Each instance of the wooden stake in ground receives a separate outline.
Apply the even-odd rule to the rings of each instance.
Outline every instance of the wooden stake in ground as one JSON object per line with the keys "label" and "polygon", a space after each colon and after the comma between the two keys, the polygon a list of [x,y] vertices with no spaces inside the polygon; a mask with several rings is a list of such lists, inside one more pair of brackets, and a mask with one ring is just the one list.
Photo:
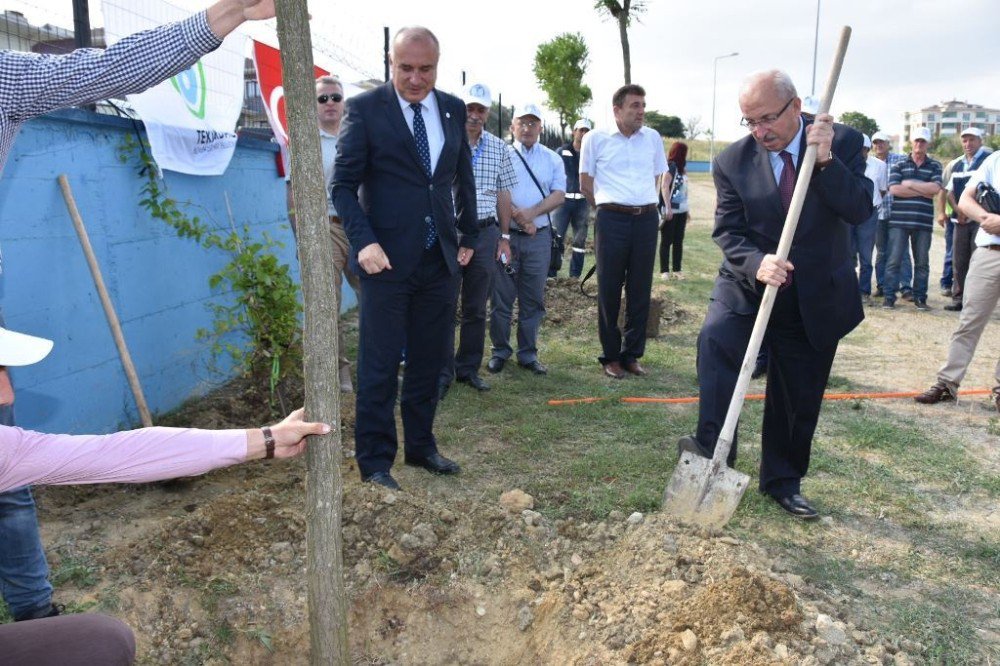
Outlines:
{"label": "wooden stake in ground", "polygon": [[153,425],[150,412],[144,396],[140,382],[125,341],[120,323],[108,293],[93,249],[66,175],[62,174],[58,179],[67,207],[77,233],[117,348],[140,415],[141,423],[145,428]]}
{"label": "wooden stake in ground", "polygon": [[307,454],[307,486],[306,493],[308,592],[311,654],[310,663],[315,665],[350,664],[347,637],[347,604],[343,581],[341,517],[342,503],[340,408],[337,337],[339,296],[335,292],[332,240],[328,229],[327,204],[320,149],[311,40],[306,0],[280,0],[276,6],[290,144],[292,185],[297,217],[297,244],[300,261],[305,313],[304,345],[305,410],[309,419],[333,425],[330,435],[310,438]]}

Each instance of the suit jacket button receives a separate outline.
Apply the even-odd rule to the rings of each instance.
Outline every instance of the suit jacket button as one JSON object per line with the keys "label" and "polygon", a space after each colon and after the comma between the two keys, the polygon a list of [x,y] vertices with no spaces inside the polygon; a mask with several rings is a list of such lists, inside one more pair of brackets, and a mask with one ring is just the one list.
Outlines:
{"label": "suit jacket button", "polygon": [[426,218],[425,216],[425,223],[429,224],[432,222],[432,218],[431,216],[427,216]]}
{"label": "suit jacket button", "polygon": [[433,184],[430,184],[429,186],[429,190],[432,191],[433,191],[434,187]]}

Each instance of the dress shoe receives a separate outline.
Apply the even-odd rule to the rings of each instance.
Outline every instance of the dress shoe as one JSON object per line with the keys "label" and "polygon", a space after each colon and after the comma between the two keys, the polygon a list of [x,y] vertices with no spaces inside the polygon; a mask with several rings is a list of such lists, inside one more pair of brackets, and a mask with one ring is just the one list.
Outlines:
{"label": "dress shoe", "polygon": [[392,490],[401,490],[400,486],[389,472],[375,472],[367,477],[363,477],[363,482],[376,484]]}
{"label": "dress shoe", "polygon": [[603,365],[603,371],[606,376],[617,379],[623,379],[626,373],[618,361],[612,361]]}
{"label": "dress shoe", "polygon": [[498,357],[491,357],[487,364],[487,369],[489,373],[495,374],[499,373],[503,370],[506,360],[506,359]]}
{"label": "dress shoe", "polygon": [[438,402],[443,401],[447,394],[450,388],[451,383],[441,380],[438,384]]}
{"label": "dress shoe", "polygon": [[456,377],[456,381],[459,383],[465,384],[479,391],[489,391],[490,387],[486,382],[479,377],[478,373],[473,372],[472,374],[464,377]]}
{"label": "dress shoe", "polygon": [[547,368],[536,359],[526,363],[519,362],[518,365],[522,368],[529,370],[536,375],[547,375]]}
{"label": "dress shoe", "polygon": [[963,307],[961,302],[954,302],[944,306],[943,309],[947,311],[958,312],[962,311],[962,307]]}
{"label": "dress shoe", "polygon": [[639,363],[638,361],[630,361],[622,365],[623,369],[629,373],[638,376],[645,376],[647,372]]}
{"label": "dress shoe", "polygon": [[[713,457],[714,451],[709,449],[700,443],[693,434],[679,438],[677,445],[679,458],[684,452],[688,452],[709,459]],[[726,463],[728,467],[733,468],[735,463],[735,452],[731,448]]]}
{"label": "dress shoe", "polygon": [[813,520],[819,517],[818,511],[811,505],[809,501],[800,494],[796,494],[780,497],[772,496],[779,506],[788,513],[798,518],[806,520]]}
{"label": "dress shoe", "polygon": [[432,473],[446,475],[460,473],[460,465],[436,452],[423,458],[405,457],[405,465],[421,467]]}
{"label": "dress shoe", "polygon": [[958,400],[955,392],[944,383],[939,381],[933,385],[927,390],[921,394],[914,397],[915,401],[922,404],[935,404],[941,402],[950,402]]}

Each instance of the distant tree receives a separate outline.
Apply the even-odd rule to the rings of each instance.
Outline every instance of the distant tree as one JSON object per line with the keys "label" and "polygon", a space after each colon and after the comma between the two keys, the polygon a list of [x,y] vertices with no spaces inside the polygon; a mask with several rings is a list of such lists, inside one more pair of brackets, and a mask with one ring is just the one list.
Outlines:
{"label": "distant tree", "polygon": [[1000,150],[1000,134],[993,134],[995,135],[988,136],[984,138],[984,144],[990,148],[994,150]]}
{"label": "distant tree", "polygon": [[685,132],[684,136],[689,139],[695,139],[703,132],[701,124],[701,120],[700,116],[692,116],[687,119],[685,123]]}
{"label": "distant tree", "polygon": [[638,15],[646,11],[646,0],[596,0],[594,7],[602,16],[609,17],[617,22],[622,49],[624,68],[624,83],[627,85],[632,83],[631,76],[631,65],[630,50],[627,30],[633,19],[638,20]]}
{"label": "distant tree", "polygon": [[684,124],[679,117],[664,115],[656,111],[645,111],[645,125],[655,130],[663,136],[677,138],[685,138],[685,128]]}
{"label": "distant tree", "polygon": [[935,156],[944,165],[954,158],[963,154],[963,149],[960,137],[953,135],[939,135],[933,139],[928,147],[928,152]]}
{"label": "distant tree", "polygon": [[564,135],[566,126],[574,122],[579,117],[582,110],[592,99],[592,90],[581,82],[588,65],[589,52],[582,36],[578,33],[564,33],[538,46],[536,53],[533,70],[540,88],[547,94],[548,106],[559,114],[560,136]]}
{"label": "distant tree", "polygon": [[879,127],[876,121],[863,113],[854,111],[842,113],[839,119],[840,123],[847,125],[871,137],[875,133],[879,131]]}

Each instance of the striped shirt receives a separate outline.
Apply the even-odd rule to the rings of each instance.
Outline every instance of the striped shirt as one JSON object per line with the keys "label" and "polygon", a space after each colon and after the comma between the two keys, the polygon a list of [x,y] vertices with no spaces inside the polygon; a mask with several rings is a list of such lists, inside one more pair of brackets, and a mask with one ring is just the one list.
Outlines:
{"label": "striped shirt", "polygon": [[481,220],[497,216],[497,191],[512,191],[517,184],[518,180],[511,161],[512,157],[509,152],[507,144],[497,137],[484,131],[475,145],[470,146],[472,156],[477,198],[477,218]]}
{"label": "striped shirt", "polygon": [[[897,197],[893,198],[891,210],[890,226],[918,230],[933,230],[934,218],[934,208],[933,197]],[[910,155],[892,167],[889,179],[889,186],[900,185],[905,179],[942,185],[942,166],[938,161],[928,157],[918,166]]]}

